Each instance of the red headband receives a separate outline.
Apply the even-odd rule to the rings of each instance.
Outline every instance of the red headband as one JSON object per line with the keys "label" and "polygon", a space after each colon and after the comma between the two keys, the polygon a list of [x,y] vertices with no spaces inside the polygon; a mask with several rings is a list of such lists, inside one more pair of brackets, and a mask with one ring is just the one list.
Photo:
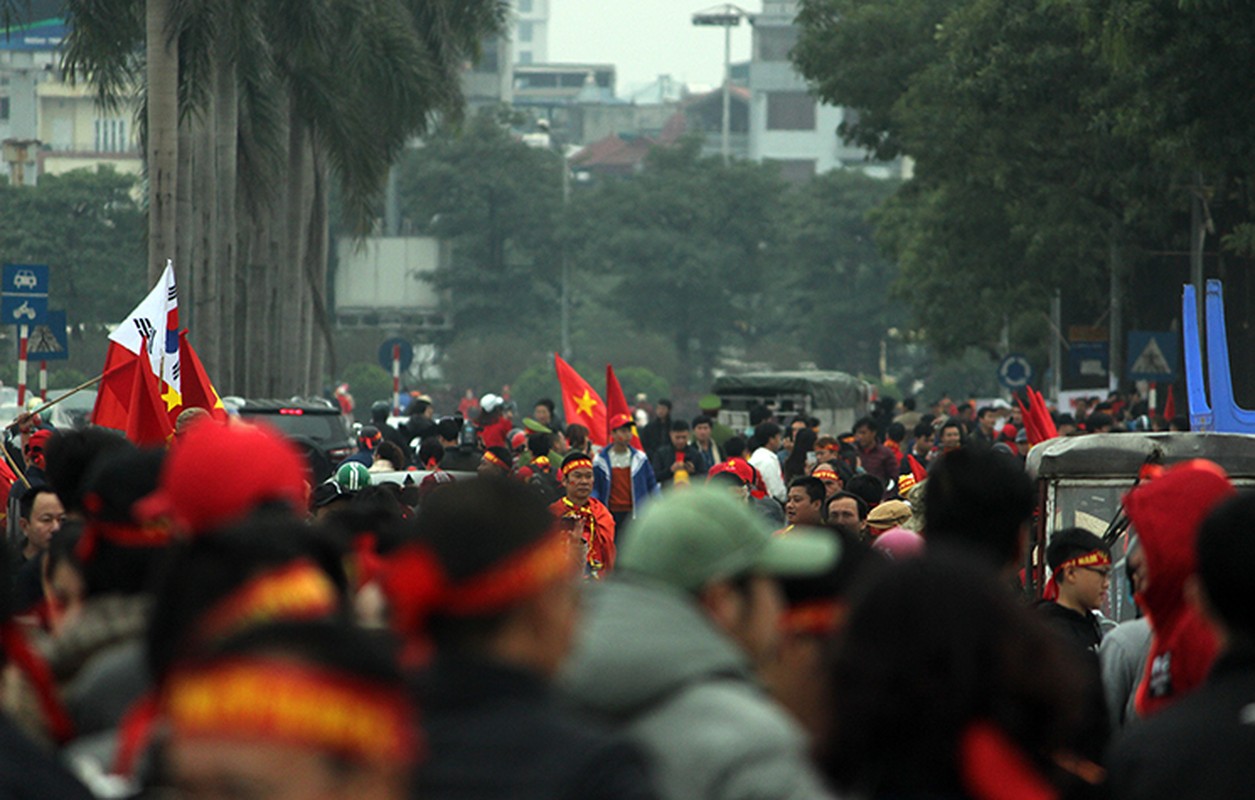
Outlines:
{"label": "red headband", "polygon": [[1048,600],[1056,600],[1059,595],[1058,579],[1065,569],[1076,567],[1103,566],[1112,564],[1109,553],[1099,550],[1095,550],[1063,562],[1052,572],[1051,576],[1043,590],[1043,597]]}
{"label": "red headband", "polygon": [[494,453],[490,451],[485,451],[482,458],[490,463],[500,467],[508,471],[512,468]]}
{"label": "red headband", "polygon": [[572,471],[582,468],[593,469],[593,463],[591,458],[585,457],[580,457],[564,463],[561,469],[563,479]]}
{"label": "red headband", "polygon": [[203,617],[197,628],[197,639],[203,643],[220,640],[234,633],[262,622],[273,620],[315,619],[331,615],[339,605],[335,587],[325,573],[309,561],[301,560],[258,575],[229,596]]}
{"label": "red headband", "polygon": [[177,737],[215,737],[261,741],[279,741],[307,748],[331,752],[356,762],[412,764],[417,754],[417,728],[414,711],[404,692],[389,690],[321,668],[272,659],[252,658],[232,659],[202,668],[174,673],[163,695],[162,707]]}

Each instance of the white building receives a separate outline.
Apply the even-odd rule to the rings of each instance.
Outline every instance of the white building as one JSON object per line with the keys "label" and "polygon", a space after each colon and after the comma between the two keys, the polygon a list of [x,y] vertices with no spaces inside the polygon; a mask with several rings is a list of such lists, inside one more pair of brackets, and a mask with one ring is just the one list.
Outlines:
{"label": "white building", "polygon": [[512,0],[513,11],[511,29],[511,37],[514,53],[514,63],[521,65],[528,65],[536,63],[548,63],[549,59],[548,49],[550,0]]}
{"label": "white building", "polygon": [[753,39],[749,76],[750,94],[749,159],[779,163],[785,179],[799,182],[817,174],[844,166],[867,166],[866,151],[843,142],[836,130],[851,111],[819,102],[787,57],[797,42],[799,31],[794,22],[797,12],[797,0],[763,0],[763,13],[751,15]]}

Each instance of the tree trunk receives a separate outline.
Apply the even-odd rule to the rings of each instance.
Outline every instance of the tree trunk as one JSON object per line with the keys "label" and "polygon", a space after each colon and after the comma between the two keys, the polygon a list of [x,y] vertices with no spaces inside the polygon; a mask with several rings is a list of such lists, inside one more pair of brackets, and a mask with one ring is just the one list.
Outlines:
{"label": "tree trunk", "polygon": [[197,123],[191,114],[178,127],[178,160],[176,178],[175,250],[172,256],[178,290],[182,304],[180,308],[180,324],[192,324],[195,315],[192,305],[195,293],[194,286],[197,279],[194,250],[197,237],[194,228],[194,209],[193,162],[195,158],[191,128]]}
{"label": "tree trunk", "polygon": [[318,149],[314,148],[312,155],[313,169],[313,188],[305,263],[305,275],[309,301],[308,327],[302,332],[308,339],[311,347],[309,393],[320,393],[323,384],[329,385],[334,381],[337,364],[330,311],[327,300],[329,238],[327,193],[328,187],[327,167]]}
{"label": "tree trunk", "polygon": [[302,266],[304,262],[305,228],[310,186],[308,170],[306,127],[297,110],[295,97],[289,97],[287,172],[282,198],[284,216],[283,235],[283,258],[278,263],[278,285],[283,288],[278,297],[277,329],[279,348],[283,356],[278,365],[277,376],[283,394],[304,394],[308,370],[308,342],[302,342],[301,307],[307,295],[303,287]]}
{"label": "tree trunk", "polygon": [[209,92],[206,107],[201,114],[192,116],[192,172],[194,185],[193,226],[195,236],[190,261],[192,280],[192,319],[185,323],[198,354],[205,363],[217,363],[221,309],[221,297],[217,283],[217,253],[221,240],[218,228],[218,211],[215,154],[213,139],[215,135],[215,96]]}
{"label": "tree trunk", "polygon": [[168,32],[169,7],[171,0],[146,0],[146,46],[148,91],[147,98],[147,158],[149,189],[149,244],[148,269],[150,286],[158,280],[167,260],[175,256],[177,172],[178,162],[178,40]]}
{"label": "tree trunk", "polygon": [[242,314],[235,308],[239,297],[235,289],[238,267],[238,252],[236,222],[239,112],[235,63],[231,59],[220,58],[216,61],[214,95],[215,198],[217,219],[213,268],[213,292],[218,301],[219,317],[214,346],[203,358],[208,374],[220,391],[234,392],[237,379],[234,367],[238,328]]}

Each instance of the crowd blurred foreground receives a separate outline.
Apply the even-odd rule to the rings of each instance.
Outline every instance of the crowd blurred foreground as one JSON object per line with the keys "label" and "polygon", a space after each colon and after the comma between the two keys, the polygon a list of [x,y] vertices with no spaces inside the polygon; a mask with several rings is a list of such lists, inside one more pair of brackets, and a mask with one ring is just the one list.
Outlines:
{"label": "crowd blurred foreground", "polygon": [[519,420],[505,398],[489,393],[458,415],[439,417],[428,398],[414,398],[401,421],[382,403],[335,464],[303,450],[268,424],[186,409],[165,447],[139,448],[111,429],[54,430],[29,413],[11,426],[0,478],[8,487],[0,731],[0,798],[668,798],[1017,798],[1222,798],[1250,796],[1255,777],[1255,510],[1244,476],[1207,457],[1208,434],[1181,433],[1191,455],[1127,474],[1108,520],[1083,503],[1064,525],[1035,524],[1062,514],[1029,470],[1060,440],[1138,437],[1136,403],[1118,396],[1067,419],[1030,403],[879,407],[845,431],[823,430],[819,419],[754,409],[747,431],[721,424],[714,395],[684,416],[670,402],[607,416],[605,433],[563,423],[548,398]]}

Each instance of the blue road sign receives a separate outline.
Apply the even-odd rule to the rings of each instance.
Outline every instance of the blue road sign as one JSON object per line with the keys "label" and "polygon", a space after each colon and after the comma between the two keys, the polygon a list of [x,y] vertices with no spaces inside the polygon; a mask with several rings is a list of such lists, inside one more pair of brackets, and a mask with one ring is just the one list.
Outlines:
{"label": "blue road sign", "polygon": [[66,312],[62,310],[48,310],[43,322],[35,325],[30,330],[28,340],[28,360],[34,361],[68,360],[68,341],[66,321]]}
{"label": "blue road sign", "polygon": [[403,372],[408,370],[413,360],[413,348],[410,342],[400,337],[393,337],[382,343],[378,352],[379,363],[390,375],[392,370],[392,358],[393,346],[400,346],[400,367]]}
{"label": "blue road sign", "polygon": [[0,300],[0,324],[33,325],[42,323],[47,312],[49,277],[48,265],[18,264],[4,264],[0,276],[0,287],[4,291]]}
{"label": "blue road sign", "polygon": [[1170,332],[1130,331],[1127,338],[1128,347],[1127,378],[1134,380],[1159,381],[1172,381],[1176,378],[1179,361],[1180,348],[1179,333]]}
{"label": "blue road sign", "polygon": [[1006,388],[1012,390],[1023,388],[1029,384],[1033,377],[1033,370],[1031,364],[1025,356],[1018,354],[1012,354],[1005,357],[999,364],[997,374],[999,383]]}

